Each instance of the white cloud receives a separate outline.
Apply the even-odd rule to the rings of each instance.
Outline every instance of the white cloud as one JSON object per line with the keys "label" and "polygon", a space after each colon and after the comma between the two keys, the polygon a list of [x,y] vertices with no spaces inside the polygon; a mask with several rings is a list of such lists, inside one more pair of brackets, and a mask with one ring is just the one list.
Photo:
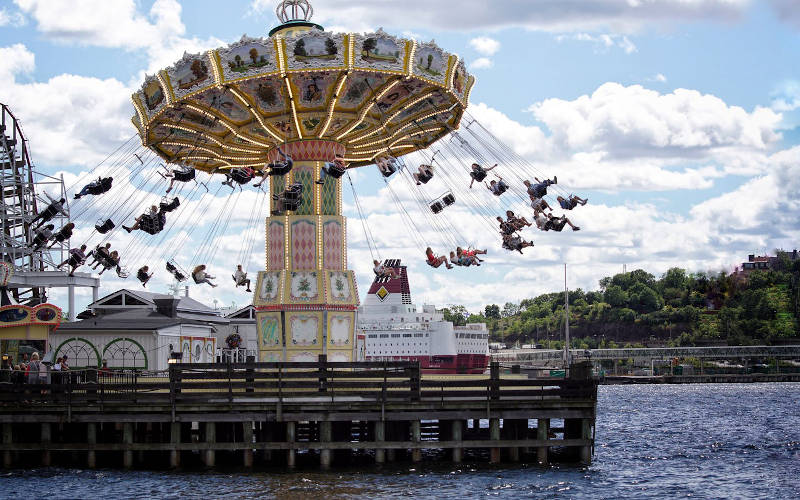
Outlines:
{"label": "white cloud", "polygon": [[728,105],[717,97],[693,90],[679,89],[666,95],[635,85],[626,87],[616,83],[605,83],[590,96],[584,95],[574,100],[547,99],[528,108],[552,133],[552,137],[561,147],[574,150],[602,150],[614,155],[639,156],[655,150],[681,152],[685,155],[727,147],[764,150],[781,138],[775,130],[782,116],[769,109],[757,107],[749,113],[740,107]]}
{"label": "white cloud", "polygon": [[19,27],[25,25],[26,21],[24,15],[20,12],[11,12],[5,8],[0,8],[0,27],[5,26]]}
{"label": "white cloud", "polygon": [[15,44],[9,47],[0,47],[0,80],[9,83],[14,81],[16,75],[32,73],[35,68],[35,56],[22,44]]}
{"label": "white cloud", "polygon": [[224,44],[221,40],[214,38],[206,40],[184,37],[186,28],[181,19],[182,6],[175,0],[155,0],[147,16],[138,11],[138,3],[133,0],[78,0],[74,2],[56,2],[41,0],[15,0],[16,5],[35,20],[37,30],[50,40],[66,44],[119,48],[130,51],[144,49],[150,63],[147,72],[153,72],[178,60],[184,51],[191,53],[209,49]]}
{"label": "white cloud", "polygon": [[666,76],[662,73],[658,73],[650,77],[646,78],[646,81],[656,82],[660,83],[664,83],[668,80]]}
{"label": "white cloud", "polygon": [[794,110],[800,108],[800,82],[793,80],[788,80],[781,83],[773,93],[771,107],[775,110],[781,112]]}
{"label": "white cloud", "polygon": [[469,41],[469,45],[480,54],[486,56],[491,56],[498,52],[501,46],[500,42],[492,38],[484,36],[474,38]]}
{"label": "white cloud", "polygon": [[558,42],[572,41],[587,42],[593,44],[596,53],[606,53],[610,48],[616,47],[622,50],[627,54],[632,54],[638,50],[634,43],[625,35],[611,34],[607,34],[592,35],[588,33],[577,33],[570,35],[561,34],[555,37]]}
{"label": "white cloud", "polygon": [[476,59],[469,64],[469,68],[473,70],[482,69],[487,69],[493,67],[494,63],[491,59],[485,57],[481,57]]}
{"label": "white cloud", "polygon": [[[483,0],[408,0],[401,2],[381,2],[378,9],[374,1],[360,0],[329,0],[324,3],[316,2],[314,21],[323,24],[360,28],[365,24],[374,28],[388,25],[410,29],[470,31],[516,27],[553,32],[584,31],[609,31],[617,33],[635,32],[650,24],[660,29],[666,29],[670,24],[703,20],[727,22],[739,19],[750,0],[655,0],[641,1],[619,0],[597,0],[590,2],[583,0],[509,0],[501,5]],[[269,0],[254,0],[250,3],[254,11],[270,17],[277,2]]]}

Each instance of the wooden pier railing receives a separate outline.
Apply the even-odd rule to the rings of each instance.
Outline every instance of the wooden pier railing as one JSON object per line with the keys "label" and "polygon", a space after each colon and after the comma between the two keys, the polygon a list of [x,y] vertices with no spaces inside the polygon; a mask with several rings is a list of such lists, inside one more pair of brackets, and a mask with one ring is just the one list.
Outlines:
{"label": "wooden pier railing", "polygon": [[86,452],[89,467],[97,463],[97,453],[118,453],[125,468],[135,465],[134,450],[139,463],[150,464],[144,452],[167,458],[170,466],[177,467],[184,460],[198,460],[209,467],[215,464],[215,453],[244,453],[244,466],[252,466],[255,453],[266,461],[285,460],[284,465],[295,466],[298,451],[318,454],[321,466],[330,467],[333,453],[373,453],[377,463],[395,460],[398,454],[409,453],[412,461],[421,461],[423,449],[448,450],[455,462],[461,461],[465,450],[489,450],[490,461],[519,460],[530,452],[540,464],[550,461],[550,449],[567,449],[573,461],[589,463],[593,446],[597,382],[586,375],[586,370],[573,369],[574,379],[528,379],[520,375],[501,375],[499,365],[493,363],[487,375],[422,376],[419,364],[407,362],[330,363],[322,356],[318,362],[290,363],[174,364],[165,372],[110,372],[99,370],[74,370],[53,378],[46,384],[0,382],[0,451],[7,467],[41,451],[41,464],[49,465],[54,453]]}

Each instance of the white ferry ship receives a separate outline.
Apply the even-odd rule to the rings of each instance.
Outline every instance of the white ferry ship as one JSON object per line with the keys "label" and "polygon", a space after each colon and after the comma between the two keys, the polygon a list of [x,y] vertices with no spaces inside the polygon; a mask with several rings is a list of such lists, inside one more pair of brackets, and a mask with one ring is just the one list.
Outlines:
{"label": "white ferry ship", "polygon": [[375,278],[362,305],[358,310],[358,321],[357,350],[359,359],[369,361],[419,361],[423,371],[430,373],[483,373],[487,367],[489,356],[489,333],[484,323],[475,323],[455,327],[452,322],[445,321],[442,313],[436,311],[434,305],[423,305],[421,311],[412,303],[406,266],[402,266],[399,259],[386,259],[384,266],[394,269],[399,276],[395,279]]}

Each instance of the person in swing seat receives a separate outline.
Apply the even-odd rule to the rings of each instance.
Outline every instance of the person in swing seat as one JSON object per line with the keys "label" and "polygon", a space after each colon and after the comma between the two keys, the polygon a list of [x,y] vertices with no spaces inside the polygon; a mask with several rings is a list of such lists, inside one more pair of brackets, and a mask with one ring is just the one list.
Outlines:
{"label": "person in swing seat", "polygon": [[164,175],[165,178],[171,178],[170,183],[165,193],[170,193],[174,186],[174,182],[188,182],[195,179],[196,172],[193,166],[182,164],[176,168]]}
{"label": "person in swing seat", "polygon": [[487,250],[474,249],[470,250],[471,249],[464,250],[460,247],[457,247],[456,252],[459,257],[463,254],[465,256],[469,258],[475,258],[479,263],[484,261],[476,256],[478,255],[483,255],[487,254]]}
{"label": "person in swing seat", "polygon": [[546,210],[552,211],[552,208],[544,198],[531,198],[531,206],[534,212],[534,216],[540,213],[542,213]]}
{"label": "person in swing seat", "polygon": [[111,189],[113,182],[113,178],[109,177],[103,178],[99,176],[98,180],[92,182],[83,187],[79,192],[74,195],[74,199],[79,199],[88,194],[94,195],[96,196],[105,193]]}
{"label": "person in swing seat", "polygon": [[397,159],[390,155],[384,155],[376,158],[376,163],[382,175],[387,178],[394,174],[398,170],[397,163]]}
{"label": "person in swing seat", "polygon": [[70,222],[62,227],[53,237],[53,241],[50,246],[51,247],[59,243],[62,243],[71,238],[75,225],[74,223]]}
{"label": "person in swing seat", "polygon": [[170,262],[166,262],[166,269],[177,281],[182,282],[188,278],[177,268],[177,266]]}
{"label": "person in swing seat", "polygon": [[333,161],[324,163],[320,170],[320,178],[314,182],[318,184],[324,184],[326,177],[330,177],[337,179],[343,176],[346,171],[346,165],[343,156],[337,152]]}
{"label": "person in swing seat", "polygon": [[418,172],[413,174],[412,175],[417,185],[425,184],[433,178],[433,166],[425,164],[421,164],[418,168]]}
{"label": "person in swing seat", "polygon": [[373,260],[374,265],[373,270],[376,276],[376,279],[383,278],[395,279],[400,278],[394,268],[384,266],[377,260]]}
{"label": "person in swing seat", "polygon": [[526,189],[531,199],[538,198],[542,198],[547,195],[547,189],[550,185],[557,184],[557,178],[555,175],[552,180],[548,179],[541,181],[535,177],[536,183],[532,183],[528,180],[523,181],[523,183],[526,187]]}
{"label": "person in swing seat", "polygon": [[588,199],[582,199],[575,195],[570,195],[566,200],[563,196],[558,196],[557,199],[562,209],[566,210],[570,210],[574,209],[578,205],[584,206],[588,201]]}
{"label": "person in swing seat", "polygon": [[523,240],[519,235],[504,235],[503,240],[502,247],[510,251],[517,251],[522,255],[522,248],[533,247],[534,245],[533,241],[528,242]]}
{"label": "person in swing seat", "polygon": [[55,227],[53,224],[48,224],[36,230],[32,243],[34,250],[38,250],[43,247],[47,245],[48,240],[53,236],[53,231]]}
{"label": "person in swing seat", "polygon": [[70,276],[74,276],[75,270],[79,267],[85,262],[86,258],[85,250],[87,249],[85,244],[78,248],[70,249],[68,258],[57,266],[58,270],[59,269],[66,265],[69,265],[71,269],[69,275]]}
{"label": "person in swing seat", "polygon": [[293,159],[284,153],[281,148],[278,148],[278,153],[282,156],[283,160],[279,160],[267,164],[262,171],[262,178],[258,183],[253,185],[253,187],[259,188],[269,176],[280,176],[288,174],[293,169]]}
{"label": "person in swing seat", "polygon": [[251,292],[250,286],[251,280],[247,278],[247,274],[242,268],[242,264],[237,265],[237,269],[232,277],[235,283],[235,287],[237,288],[240,286],[246,286],[246,292]]}
{"label": "person in swing seat", "polygon": [[453,266],[449,263],[446,256],[436,256],[431,248],[432,247],[427,247],[426,252],[427,263],[432,267],[437,268],[441,266],[441,264],[445,264],[447,269],[452,269]]}
{"label": "person in swing seat", "polygon": [[[466,252],[461,249],[461,247],[457,247],[456,252],[456,256],[458,261],[460,265],[467,267],[471,265],[480,266],[481,259],[480,259],[472,252]],[[451,261],[452,263],[452,256]]]}
{"label": "person in swing seat", "polygon": [[212,287],[218,286],[210,280],[215,279],[215,277],[205,272],[207,266],[202,264],[195,267],[192,272],[192,278],[196,284],[200,284],[204,283],[208,284]]}
{"label": "person in swing seat", "polygon": [[508,235],[512,234],[518,230],[515,226],[508,222],[503,220],[501,216],[497,216],[496,219],[498,221],[500,228],[500,233],[503,235]]}
{"label": "person in swing seat", "polygon": [[509,186],[504,182],[502,178],[500,178],[499,181],[492,180],[489,184],[486,184],[487,188],[491,191],[494,196],[500,196],[507,191]]}
{"label": "person in swing seat", "polygon": [[474,181],[483,182],[486,177],[488,172],[496,168],[499,165],[495,164],[494,166],[487,168],[483,167],[477,163],[473,163],[471,166],[470,176],[472,179],[468,188],[472,188]]}
{"label": "person in swing seat", "polygon": [[516,230],[520,230],[528,226],[532,226],[533,224],[529,222],[523,217],[517,217],[512,210],[507,210],[506,213],[507,218],[507,222]]}
{"label": "person in swing seat", "polygon": [[138,270],[136,275],[138,280],[141,282],[143,287],[146,287],[147,282],[151,279],[154,273],[149,273],[149,266],[145,265]]}

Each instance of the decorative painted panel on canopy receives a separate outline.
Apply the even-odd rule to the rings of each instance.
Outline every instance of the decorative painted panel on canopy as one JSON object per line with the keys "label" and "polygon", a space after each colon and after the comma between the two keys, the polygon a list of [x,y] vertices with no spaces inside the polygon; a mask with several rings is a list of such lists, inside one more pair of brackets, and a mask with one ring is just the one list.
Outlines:
{"label": "decorative painted panel on canopy", "polygon": [[392,36],[380,30],[370,34],[336,34],[313,29],[308,31],[280,32],[269,38],[244,38],[232,44],[206,53],[187,54],[172,66],[146,79],[143,87],[132,96],[137,112],[134,121],[143,142],[165,160],[171,162],[185,161],[205,171],[242,166],[262,169],[274,150],[288,142],[322,138],[342,143],[347,149],[346,159],[352,167],[371,164],[377,155],[389,151],[397,157],[427,147],[451,130],[458,128],[474,78],[467,73],[463,62],[432,43],[421,43]]}

